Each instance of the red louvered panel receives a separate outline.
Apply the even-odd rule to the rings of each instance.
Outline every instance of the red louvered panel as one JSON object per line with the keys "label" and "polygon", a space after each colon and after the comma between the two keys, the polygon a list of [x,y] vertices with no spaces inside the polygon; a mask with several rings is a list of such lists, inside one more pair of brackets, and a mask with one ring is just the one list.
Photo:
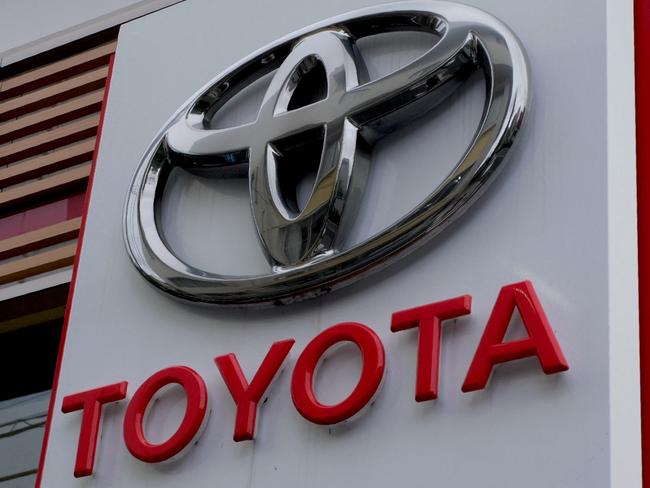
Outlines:
{"label": "red louvered panel", "polygon": [[99,112],[103,96],[103,90],[98,90],[90,93],[59,104],[53,107],[47,108],[0,124],[0,144],[15,140],[34,133],[54,127],[87,115]]}
{"label": "red louvered panel", "polygon": [[99,118],[99,114],[94,114],[57,127],[51,130],[42,132],[16,140],[11,143],[0,146],[0,164],[9,164],[60,147],[91,137],[96,135]]}
{"label": "red louvered panel", "polygon": [[42,88],[8,100],[0,102],[0,121],[5,121],[55,104],[69,99],[104,87],[108,66],[102,66],[91,71],[57,83]]}
{"label": "red louvered panel", "polygon": [[110,56],[114,53],[116,44],[114,40],[83,52],[46,65],[31,69],[22,73],[0,81],[0,100],[4,100],[77,75],[108,64]]}
{"label": "red louvered panel", "polygon": [[94,149],[95,141],[94,137],[53,150],[45,154],[36,156],[5,168],[0,169],[0,188],[4,188],[33,179],[91,160]]}
{"label": "red louvered panel", "polygon": [[80,193],[65,198],[32,208],[1,218],[0,219],[0,240],[4,240],[42,228],[81,216],[85,197],[85,193]]}
{"label": "red louvered panel", "polygon": [[37,56],[38,61],[21,63],[15,69],[11,66],[0,74],[0,285],[27,278],[69,265],[74,257],[74,244],[66,243],[77,237],[84,198],[104,94],[109,61],[116,47],[116,29],[82,45],[76,43],[65,56],[66,49],[57,48],[50,60],[45,54]]}

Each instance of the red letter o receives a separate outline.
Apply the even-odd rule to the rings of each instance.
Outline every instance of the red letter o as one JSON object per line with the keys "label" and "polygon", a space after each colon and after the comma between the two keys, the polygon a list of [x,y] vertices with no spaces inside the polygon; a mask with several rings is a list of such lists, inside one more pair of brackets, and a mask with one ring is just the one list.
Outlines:
{"label": "red letter o", "polygon": [[[372,398],[376,392],[383,377],[385,366],[385,356],[383,346],[380,339],[374,331],[367,326],[357,323],[340,323],[327,329],[314,338],[306,347],[296,362],[292,378],[292,400],[299,413],[308,420],[317,424],[326,425],[339,423],[351,417],[360,411]],[[324,405],[317,400],[313,388],[313,382],[316,368],[320,359],[327,349],[336,344],[345,341],[353,342],[361,351],[363,364],[361,375],[358,383],[350,395],[343,401],[335,405]]]}
{"label": "red letter o", "polygon": [[[124,421],[124,437],[127,448],[133,456],[145,462],[155,463],[167,460],[181,452],[193,439],[201,427],[206,413],[208,400],[206,385],[198,373],[189,367],[181,366],[174,366],[157,372],[145,381],[135,393],[126,410]],[[178,384],[184,389],[187,396],[186,411],[183,419],[177,431],[166,441],[160,444],[152,444],[145,439],[143,422],[146,410],[153,397],[160,389],[170,384]]]}

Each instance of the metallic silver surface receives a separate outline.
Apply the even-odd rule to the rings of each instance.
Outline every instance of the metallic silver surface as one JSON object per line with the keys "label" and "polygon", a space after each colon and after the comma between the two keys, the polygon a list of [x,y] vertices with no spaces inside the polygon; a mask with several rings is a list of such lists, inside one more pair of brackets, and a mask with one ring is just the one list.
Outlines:
{"label": "metallic silver surface", "polygon": [[[396,3],[359,10],[323,22],[290,35],[258,51],[214,79],[179,110],[156,137],[140,163],[127,199],[124,230],[128,253],[142,275],[160,289],[179,298],[225,306],[257,306],[283,304],[323,294],[381,268],[436,235],[469,208],[498,173],[522,123],[529,101],[529,75],[525,54],[515,35],[497,19],[477,9],[454,3],[433,1]],[[450,95],[476,70],[483,71],[486,84],[486,101],[479,128],[460,161],[423,202],[391,226],[349,250],[338,250],[337,239],[352,220],[363,191],[373,143],[433,109]],[[173,167],[221,177],[248,175],[253,215],[259,237],[272,266],[272,273],[255,276],[229,276],[201,271],[181,261],[166,244],[159,221],[159,208],[167,179]],[[424,31],[440,38],[434,46],[410,64],[371,82],[354,42],[366,36],[393,31]],[[240,126],[214,129],[212,119],[227,102],[253,82],[268,74],[272,77],[255,121]],[[296,174],[314,166],[315,183],[306,204],[300,208],[295,198]]]}

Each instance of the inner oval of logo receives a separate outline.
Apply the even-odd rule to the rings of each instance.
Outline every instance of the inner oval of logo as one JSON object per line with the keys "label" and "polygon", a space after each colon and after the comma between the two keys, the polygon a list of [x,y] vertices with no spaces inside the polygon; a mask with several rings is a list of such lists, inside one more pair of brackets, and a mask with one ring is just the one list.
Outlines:
{"label": "inner oval of logo", "polygon": [[[326,293],[381,268],[438,234],[475,202],[503,166],[530,104],[529,74],[525,54],[517,38],[504,24],[481,10],[454,3],[433,1],[396,3],[363,9],[327,20],[283,38],[252,54],[214,79],[185,103],[158,134],[140,162],[129,192],[125,210],[124,236],[129,256],[140,273],[155,286],[177,298],[223,306],[257,306],[284,304]],[[479,127],[453,170],[421,203],[395,223],[349,250],[336,247],[356,212],[363,193],[374,143],[442,104],[472,73],[481,70],[486,84],[485,104]],[[197,269],[178,258],[162,236],[159,209],[170,172],[175,168],[216,177],[248,175],[252,216],[260,243],[272,268],[269,274],[252,276],[226,276]],[[396,31],[419,31],[437,36],[437,42],[415,60],[381,78],[371,80],[355,42],[367,36]],[[213,128],[212,121],[228,101],[265,75],[272,77],[254,121],[233,127]],[[307,200],[299,205],[295,184],[308,170],[316,174]]]}

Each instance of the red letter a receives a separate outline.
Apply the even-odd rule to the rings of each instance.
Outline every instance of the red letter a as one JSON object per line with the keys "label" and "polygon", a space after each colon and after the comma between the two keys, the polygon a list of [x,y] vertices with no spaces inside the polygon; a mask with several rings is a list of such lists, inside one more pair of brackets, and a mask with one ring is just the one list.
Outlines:
{"label": "red letter a", "polygon": [[[502,287],[462,387],[462,392],[467,392],[482,389],[486,386],[494,365],[505,362],[537,355],[544,373],[550,374],[568,370],[569,367],[532,285],[530,280]],[[529,335],[528,338],[505,343],[502,343],[515,307],[519,310],[522,321]]]}

